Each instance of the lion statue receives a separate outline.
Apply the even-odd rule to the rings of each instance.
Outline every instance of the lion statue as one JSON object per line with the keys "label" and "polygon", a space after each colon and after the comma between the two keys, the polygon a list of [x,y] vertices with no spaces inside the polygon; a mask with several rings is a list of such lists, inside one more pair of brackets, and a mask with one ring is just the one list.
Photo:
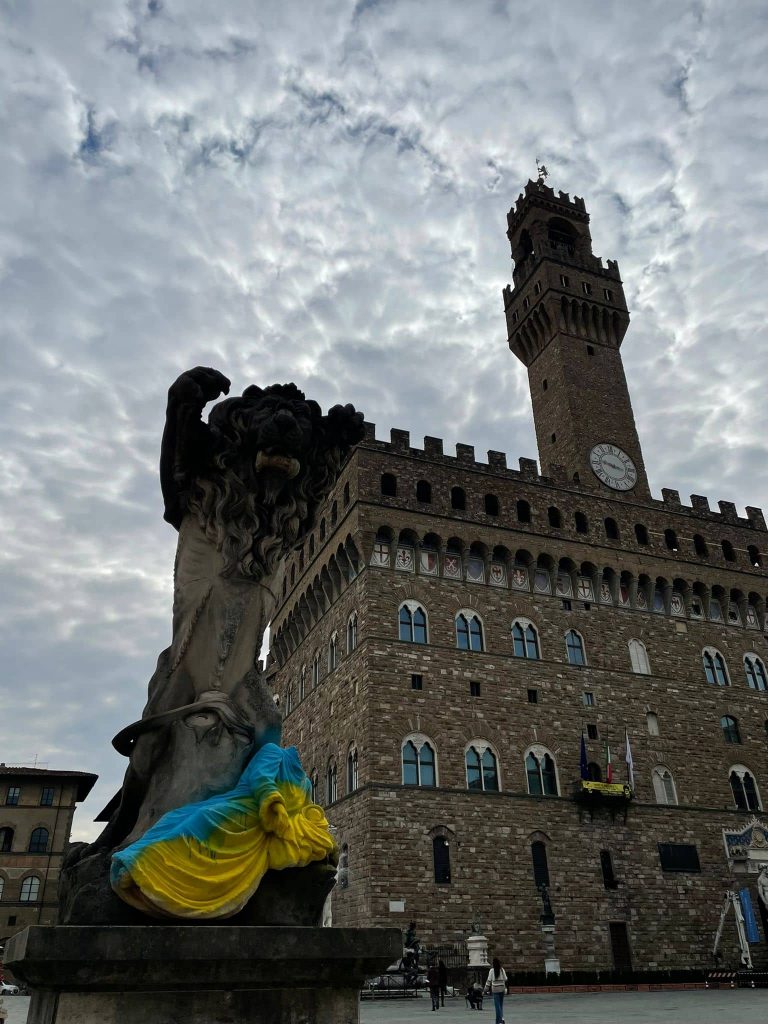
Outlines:
{"label": "lion statue", "polygon": [[[241,397],[224,399],[212,407],[206,424],[201,417],[206,404],[229,392],[230,380],[212,368],[197,367],[182,374],[170,388],[159,466],[166,520],[178,530],[171,646],[160,654],[142,717],[116,735],[112,745],[130,759],[122,789],[109,806],[109,823],[93,845],[77,844],[66,859],[60,890],[62,923],[146,923],[144,916],[179,916],[174,904],[138,890],[131,857],[137,850],[143,865],[149,862],[148,837],[177,844],[179,823],[187,807],[209,822],[220,819],[224,793],[243,820],[243,778],[265,772],[256,759],[278,765],[275,786],[295,795],[303,790],[305,775],[279,755],[280,715],[257,665],[264,632],[278,604],[287,556],[315,526],[317,509],[327,496],[351,447],[363,438],[363,416],[350,405],[333,407],[326,415],[293,384],[246,388]],[[315,923],[333,879],[334,844],[326,844],[326,869],[314,887],[306,882],[307,867],[277,860],[287,870],[269,871],[258,891],[249,894],[250,913],[242,895],[219,903],[228,909],[218,915],[254,923]],[[114,882],[117,862],[130,874],[129,884]],[[297,876],[303,877],[300,900],[291,899]],[[211,862],[225,856],[213,849]],[[253,836],[241,839],[243,850]]]}

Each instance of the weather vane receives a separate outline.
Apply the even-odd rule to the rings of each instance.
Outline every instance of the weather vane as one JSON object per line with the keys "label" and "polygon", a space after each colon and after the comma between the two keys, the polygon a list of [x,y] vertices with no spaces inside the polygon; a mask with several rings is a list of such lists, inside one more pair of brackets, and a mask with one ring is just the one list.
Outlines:
{"label": "weather vane", "polygon": [[542,185],[549,174],[548,170],[544,164],[540,164],[537,156],[536,159],[537,173],[538,175],[537,180],[537,184]]}

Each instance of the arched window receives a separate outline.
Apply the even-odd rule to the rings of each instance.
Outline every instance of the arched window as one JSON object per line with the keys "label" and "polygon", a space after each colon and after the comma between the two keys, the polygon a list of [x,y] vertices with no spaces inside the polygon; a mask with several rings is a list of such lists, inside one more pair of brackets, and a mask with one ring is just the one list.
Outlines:
{"label": "arched window", "polygon": [[577,231],[569,222],[562,218],[554,217],[548,222],[547,233],[548,240],[552,249],[556,251],[561,250],[567,253],[574,256],[577,237]]}
{"label": "arched window", "polygon": [[320,654],[318,651],[313,658],[312,665],[312,687],[314,688],[319,684],[320,678]]}
{"label": "arched window", "polygon": [[384,473],[381,477],[381,494],[384,496],[388,496],[395,497],[397,494],[397,481],[395,475],[388,473]]}
{"label": "arched window", "polygon": [[293,709],[293,686],[289,683],[287,688],[286,703],[286,714],[290,714]]}
{"label": "arched window", "polygon": [[531,524],[531,505],[525,500],[521,499],[516,502],[516,513],[518,522]]}
{"label": "arched window", "polygon": [[723,555],[725,560],[731,562],[735,561],[736,559],[735,551],[731,542],[727,540],[723,540],[721,544]]}
{"label": "arched window", "polygon": [[419,502],[427,503],[431,503],[431,484],[425,480],[419,480],[416,485],[416,497]]}
{"label": "arched window", "polygon": [[745,672],[748,685],[751,688],[760,691],[764,691],[768,690],[768,679],[765,666],[761,659],[756,654],[746,654],[744,657]]}
{"label": "arched window", "polygon": [[300,672],[299,695],[299,700],[302,701],[304,700],[306,692],[306,666],[302,666]]}
{"label": "arched window", "polygon": [[635,524],[635,532],[637,543],[644,546],[649,544],[649,540],[648,531],[645,525],[641,524]]}
{"label": "arched window", "polygon": [[493,751],[488,744],[483,741],[474,741],[467,748],[465,752],[465,764],[468,789],[473,790],[499,792],[498,764],[497,759]]}
{"label": "arched window", "polygon": [[38,827],[33,830],[31,834],[28,848],[28,852],[33,853],[46,853],[48,848],[49,834],[48,830],[42,827]]}
{"label": "arched window", "polygon": [[319,531],[320,540],[324,542],[326,535],[326,523],[325,518],[322,518],[320,522]]}
{"label": "arched window", "polygon": [[312,771],[310,776],[311,792],[311,801],[316,804],[318,800],[318,773],[316,769]]}
{"label": "arched window", "polygon": [[337,521],[338,517],[338,504],[335,499],[332,504],[331,509],[330,517],[331,525],[335,525]]}
{"label": "arched window", "polygon": [[556,506],[552,506],[548,508],[548,521],[550,526],[554,528],[561,528],[562,523],[562,519],[560,511]]}
{"label": "arched window", "polygon": [[434,879],[436,884],[450,884],[451,880],[449,849],[449,840],[444,836],[440,835],[433,838],[433,851]]}
{"label": "arched window", "polygon": [[620,535],[618,526],[616,520],[608,516],[604,521],[605,532],[607,539],[616,540],[620,540]]}
{"label": "arched window", "polygon": [[705,648],[702,653],[702,657],[706,680],[711,685],[725,686],[729,685],[729,680],[724,660],[721,654],[715,648]]}
{"label": "arched window", "polygon": [[587,516],[582,512],[576,510],[574,517],[576,533],[585,534],[588,532],[588,523]]}
{"label": "arched window", "polygon": [[347,761],[347,794],[355,791],[358,787],[358,753],[356,747],[352,746],[348,752]]}
{"label": "arched window", "polygon": [[0,900],[2,900],[2,896],[4,887],[4,879],[1,875],[0,878]]}
{"label": "arched window", "polygon": [[328,762],[326,774],[326,803],[330,804],[336,801],[337,797],[337,769],[335,761],[332,759]]}
{"label": "arched window", "polygon": [[762,567],[762,559],[758,548],[754,545],[749,545],[747,549],[750,564],[754,567]]}
{"label": "arched window", "polygon": [[423,644],[427,644],[427,618],[424,609],[417,602],[407,601],[402,604],[399,611],[399,637],[401,641]]}
{"label": "arched window", "polygon": [[677,805],[678,802],[674,780],[669,770],[664,765],[657,765],[653,770],[652,775],[652,779],[655,798],[657,803],[669,805]]}
{"label": "arched window", "polygon": [[500,511],[499,501],[497,496],[492,494],[486,494],[484,499],[485,513],[490,516],[498,516]]}
{"label": "arched window", "polygon": [[639,674],[650,674],[651,670],[648,656],[646,648],[642,641],[633,638],[629,640],[628,645],[632,669],[633,672]]}
{"label": "arched window", "polygon": [[480,651],[484,650],[482,625],[478,616],[467,612],[459,612],[455,619],[456,636],[458,648],[463,650]]}
{"label": "arched window", "polygon": [[404,785],[427,787],[431,788],[436,786],[436,761],[434,748],[427,739],[417,736],[406,739],[402,747],[402,768]]}
{"label": "arched window", "polygon": [[586,661],[583,640],[579,633],[574,630],[569,630],[565,637],[566,641],[567,659],[570,664],[578,666],[586,666]]}
{"label": "arched window", "polygon": [[455,485],[451,490],[451,507],[456,510],[466,510],[466,497],[463,488]]}
{"label": "arched window", "polygon": [[348,619],[347,628],[347,653],[351,653],[356,648],[357,644],[358,616],[356,612],[353,612]]}
{"label": "arched window", "polygon": [[345,509],[349,505],[350,499],[350,485],[348,481],[344,486],[343,493],[343,504]]}
{"label": "arched window", "polygon": [[40,879],[36,876],[28,876],[22,883],[20,894],[20,902],[33,902],[37,901],[40,887]]}
{"label": "arched window", "polygon": [[536,840],[531,845],[531,851],[533,870],[534,883],[537,889],[544,887],[549,887],[550,883],[546,845],[542,840]]}
{"label": "arched window", "polygon": [[337,667],[338,657],[338,635],[334,632],[329,640],[328,649],[328,672],[332,671]]}
{"label": "arched window", "polygon": [[737,719],[729,715],[720,718],[720,723],[725,741],[729,743],[740,744],[741,740]]}
{"label": "arched window", "polygon": [[529,794],[538,796],[545,795],[558,795],[558,790],[555,763],[551,755],[546,750],[531,750],[526,755],[525,762],[528,790]]}
{"label": "arched window", "polygon": [[673,529],[669,528],[664,531],[665,544],[668,550],[677,552],[678,548],[678,542],[676,533]]}
{"label": "arched window", "polygon": [[648,712],[646,715],[647,729],[649,735],[654,736],[660,736],[658,718],[656,714],[652,712]]}
{"label": "arched window", "polygon": [[704,538],[698,534],[694,534],[693,539],[694,553],[700,557],[707,557],[708,553],[708,549]]}
{"label": "arched window", "polygon": [[14,834],[14,830],[9,827],[0,828],[0,852],[11,852]]}
{"label": "arched window", "polygon": [[730,769],[729,778],[735,803],[737,808],[749,810],[757,810],[762,809],[754,777],[744,765],[735,765]]}
{"label": "arched window", "polygon": [[534,660],[540,660],[540,650],[538,634],[534,625],[528,619],[518,619],[512,625],[513,656]]}

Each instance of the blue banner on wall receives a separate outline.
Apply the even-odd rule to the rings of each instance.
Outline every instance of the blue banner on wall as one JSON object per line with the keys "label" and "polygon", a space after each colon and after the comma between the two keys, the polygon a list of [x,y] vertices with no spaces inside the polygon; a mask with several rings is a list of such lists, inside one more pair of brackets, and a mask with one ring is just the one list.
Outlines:
{"label": "blue banner on wall", "polygon": [[760,942],[759,934],[755,917],[750,893],[747,888],[742,888],[739,892],[740,901],[745,923],[746,936],[750,943]]}

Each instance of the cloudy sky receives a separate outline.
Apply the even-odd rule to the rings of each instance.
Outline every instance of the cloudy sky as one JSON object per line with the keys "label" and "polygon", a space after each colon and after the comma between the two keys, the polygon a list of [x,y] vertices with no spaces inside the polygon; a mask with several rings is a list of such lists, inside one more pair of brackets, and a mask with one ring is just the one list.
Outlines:
{"label": "cloudy sky", "polygon": [[76,834],[92,836],[91,818],[118,787],[124,765],[109,739],[140,712],[155,658],[169,640],[174,531],[162,521],[156,468],[166,388],[182,370],[200,363],[216,366],[242,386],[294,379],[321,403],[353,400],[386,438],[391,427],[508,452],[510,459],[537,455],[525,376],[507,347],[500,289],[512,277],[504,216],[540,157],[550,168],[552,186],[586,197],[597,254],[619,260],[633,320],[622,350],[653,490],[666,486],[768,508],[765,425],[768,195],[768,13],[759,0],[519,3],[514,0],[262,0],[0,0],[3,159],[0,194],[0,271],[4,581],[0,619],[0,760],[98,772],[101,782],[76,819]]}

